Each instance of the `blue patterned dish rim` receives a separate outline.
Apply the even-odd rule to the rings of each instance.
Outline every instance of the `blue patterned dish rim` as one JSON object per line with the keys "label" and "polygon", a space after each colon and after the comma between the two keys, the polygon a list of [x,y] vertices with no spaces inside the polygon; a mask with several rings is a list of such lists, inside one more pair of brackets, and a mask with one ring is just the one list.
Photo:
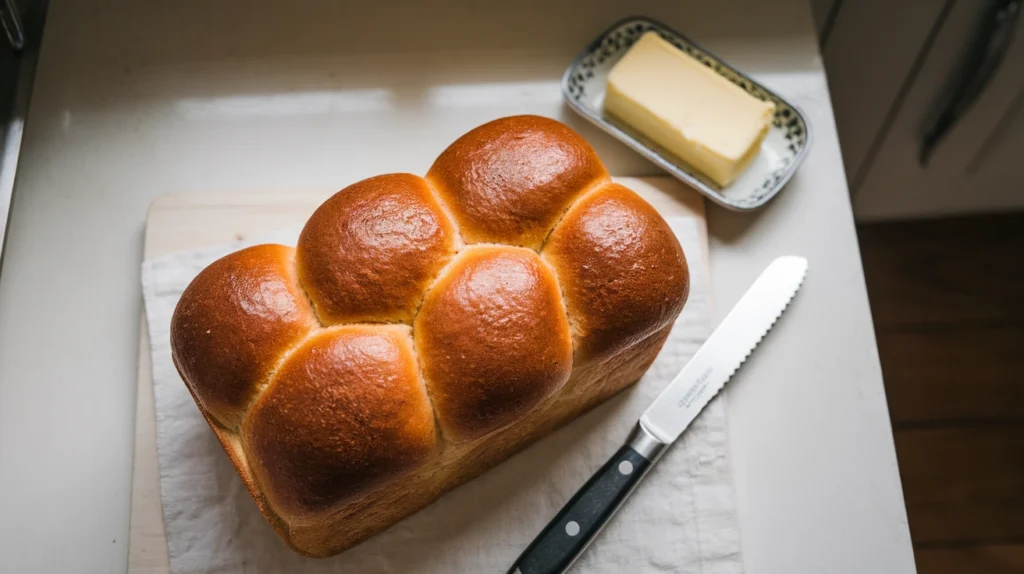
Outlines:
{"label": "blue patterned dish rim", "polygon": [[[687,183],[716,203],[733,210],[748,211],[762,207],[783,188],[806,157],[811,141],[811,128],[799,108],[666,25],[645,16],[631,16],[617,22],[603,32],[580,53],[564,72],[561,83],[563,95],[574,110],[606,132],[618,139],[677,178]],[[775,103],[776,108],[769,131],[754,162],[729,186],[721,188],[695,169],[623,123],[604,114],[602,108],[607,73],[639,37],[650,30],[656,31],[664,39],[757,98]]]}

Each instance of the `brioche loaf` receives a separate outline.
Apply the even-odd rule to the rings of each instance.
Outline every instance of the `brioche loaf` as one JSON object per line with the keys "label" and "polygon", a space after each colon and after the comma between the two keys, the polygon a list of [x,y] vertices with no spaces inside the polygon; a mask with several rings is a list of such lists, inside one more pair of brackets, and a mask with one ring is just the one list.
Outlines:
{"label": "brioche loaf", "polygon": [[522,116],[498,119],[468,132],[443,151],[424,178],[408,174],[381,175],[353,184],[326,200],[307,221],[296,248],[261,244],[228,255],[205,268],[184,292],[172,318],[171,343],[177,370],[265,517],[293,550],[312,557],[333,555],[388,527],[636,381],[653,361],[688,296],[689,278],[685,256],[664,219],[632,191],[612,181],[591,147],[569,127],[544,117]]}

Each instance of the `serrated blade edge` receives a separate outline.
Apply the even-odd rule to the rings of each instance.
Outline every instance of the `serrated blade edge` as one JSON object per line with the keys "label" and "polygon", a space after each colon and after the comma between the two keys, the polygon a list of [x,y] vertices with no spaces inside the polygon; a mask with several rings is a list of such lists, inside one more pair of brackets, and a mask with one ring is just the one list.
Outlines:
{"label": "serrated blade edge", "polygon": [[659,440],[667,444],[675,441],[739,368],[779,318],[802,284],[808,266],[806,258],[795,256],[783,256],[773,261],[755,281],[684,368],[646,410],[640,420],[641,425]]}

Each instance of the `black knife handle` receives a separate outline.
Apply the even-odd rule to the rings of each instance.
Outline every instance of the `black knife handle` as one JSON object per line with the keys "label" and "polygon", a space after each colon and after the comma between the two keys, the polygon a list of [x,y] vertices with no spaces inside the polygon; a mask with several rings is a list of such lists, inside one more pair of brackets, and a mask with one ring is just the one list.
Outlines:
{"label": "black knife handle", "polygon": [[572,498],[531,543],[509,570],[509,574],[548,574],[561,573],[568,569],[599,532],[644,476],[665,447],[639,426],[629,443],[620,448]]}

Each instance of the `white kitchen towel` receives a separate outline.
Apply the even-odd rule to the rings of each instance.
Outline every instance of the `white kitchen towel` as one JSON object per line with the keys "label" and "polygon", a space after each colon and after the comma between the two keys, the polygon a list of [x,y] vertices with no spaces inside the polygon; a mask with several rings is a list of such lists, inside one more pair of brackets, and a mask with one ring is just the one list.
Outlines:
{"label": "white kitchen towel", "polygon": [[[265,574],[374,573],[502,573],[570,497],[621,445],[644,409],[685,364],[709,334],[709,280],[698,223],[692,218],[669,218],[689,260],[692,284],[688,301],[659,357],[644,378],[636,385],[405,520],[352,549],[329,559],[308,559],[290,552],[262,517],[183,384],[172,363],[169,342],[170,317],[183,290],[201,269],[221,256],[251,243],[276,242],[294,245],[299,230],[285,230],[239,243],[175,254],[144,262],[142,274],[152,356],[161,491],[171,570],[175,574],[236,572]],[[669,450],[573,569],[580,573],[668,572],[734,574],[742,572],[741,544],[729,462],[724,404],[719,397],[697,418],[680,443]]]}

